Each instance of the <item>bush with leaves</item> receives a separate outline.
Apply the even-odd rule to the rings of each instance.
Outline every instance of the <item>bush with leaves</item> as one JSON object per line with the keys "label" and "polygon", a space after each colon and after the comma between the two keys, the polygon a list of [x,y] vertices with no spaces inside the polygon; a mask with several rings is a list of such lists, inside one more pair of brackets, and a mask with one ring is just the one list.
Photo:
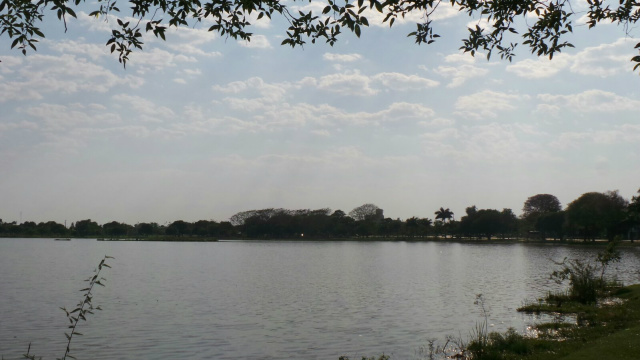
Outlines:
{"label": "bush with leaves", "polygon": [[553,272],[550,277],[560,284],[568,280],[570,285],[568,294],[570,299],[584,304],[589,304],[596,303],[599,296],[606,291],[608,284],[605,278],[605,273],[607,269],[612,263],[620,261],[621,256],[617,248],[618,242],[610,242],[604,251],[598,253],[596,260],[598,264],[592,264],[591,262],[578,259],[569,259],[565,258],[562,262],[555,262],[563,268]]}

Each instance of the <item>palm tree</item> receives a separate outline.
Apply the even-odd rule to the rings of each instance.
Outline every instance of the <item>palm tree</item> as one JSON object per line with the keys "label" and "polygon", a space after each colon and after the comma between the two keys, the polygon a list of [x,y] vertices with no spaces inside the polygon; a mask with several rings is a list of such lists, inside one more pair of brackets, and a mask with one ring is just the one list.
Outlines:
{"label": "palm tree", "polygon": [[449,226],[445,227],[444,225],[448,223],[449,225],[453,217],[454,214],[449,208],[445,209],[442,207],[437,211],[435,213],[436,217],[436,221],[441,220],[443,224],[443,225],[442,229],[445,230],[445,240],[447,236],[446,231]]}
{"label": "palm tree", "polygon": [[434,219],[439,220],[443,220],[441,221],[446,222],[448,219],[449,223],[453,218],[454,213],[449,209],[450,208],[445,209],[442,207],[437,211],[435,212],[436,218]]}

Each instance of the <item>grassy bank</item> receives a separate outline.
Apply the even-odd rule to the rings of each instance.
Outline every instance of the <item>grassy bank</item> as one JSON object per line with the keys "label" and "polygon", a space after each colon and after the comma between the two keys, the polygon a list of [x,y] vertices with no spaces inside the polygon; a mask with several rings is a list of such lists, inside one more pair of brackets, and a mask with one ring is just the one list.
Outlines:
{"label": "grassy bank", "polygon": [[518,310],[535,313],[544,312],[558,314],[572,314],[577,316],[578,324],[554,323],[539,324],[536,328],[538,337],[527,337],[510,332],[504,334],[492,333],[483,338],[477,337],[471,341],[468,347],[467,359],[542,360],[563,360],[610,359],[623,360],[640,359],[640,284],[620,288],[612,292],[610,298],[600,300],[598,304],[587,305],[572,301],[550,302],[531,304]]}

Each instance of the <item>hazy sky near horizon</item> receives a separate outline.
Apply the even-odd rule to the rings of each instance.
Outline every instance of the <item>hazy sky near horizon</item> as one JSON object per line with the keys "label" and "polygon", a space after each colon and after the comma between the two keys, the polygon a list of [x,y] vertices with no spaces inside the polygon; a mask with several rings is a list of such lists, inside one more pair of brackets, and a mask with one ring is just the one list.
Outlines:
{"label": "hazy sky near horizon", "polygon": [[[145,35],[145,50],[134,52],[125,70],[105,46],[112,23],[88,17],[89,6],[70,22],[67,34],[58,20],[44,23],[47,38],[28,57],[11,50],[7,37],[0,37],[0,220],[15,221],[74,221],[91,218],[101,224],[113,220],[127,223],[211,219],[222,222],[238,211],[276,207],[295,209],[332,208],[347,212],[364,203],[373,203],[384,209],[385,216],[404,219],[413,216],[433,218],[438,207],[451,208],[458,219],[467,207],[512,209],[519,215],[526,197],[541,193],[555,194],[564,205],[588,191],[618,190],[628,199],[640,188],[640,78],[630,62],[638,39],[628,38],[619,26],[603,24],[590,31],[580,22],[567,39],[577,46],[549,60],[533,56],[521,45],[513,62],[463,54],[458,49],[468,26],[479,22],[442,4],[434,27],[442,37],[434,44],[418,46],[406,35],[416,27],[411,21],[397,21],[392,29],[377,25],[373,17],[359,39],[346,33],[334,47],[318,44],[293,49],[280,45],[286,26],[282,19],[256,21],[251,43],[237,42],[206,31],[207,25],[168,31],[166,42]],[[298,4],[320,10],[323,4],[312,0]],[[578,1],[573,8],[583,12],[586,2]]]}

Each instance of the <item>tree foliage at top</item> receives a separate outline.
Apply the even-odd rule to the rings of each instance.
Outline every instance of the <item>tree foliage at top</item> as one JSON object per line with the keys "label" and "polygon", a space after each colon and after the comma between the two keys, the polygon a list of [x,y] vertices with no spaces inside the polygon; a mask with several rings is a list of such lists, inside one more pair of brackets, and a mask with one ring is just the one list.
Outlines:
{"label": "tree foliage at top", "polygon": [[451,221],[453,218],[454,214],[449,208],[445,209],[442,206],[439,210],[434,213],[436,215],[435,219],[437,220],[448,221],[446,220]]}
{"label": "tree foliage at top", "polygon": [[568,205],[566,212],[569,226],[576,228],[585,240],[593,240],[602,233],[611,241],[616,234],[621,233],[621,228],[623,225],[624,214],[627,209],[628,201],[621,197],[617,190],[602,193],[596,192],[589,192],[582,195]]}
{"label": "tree foliage at top", "polygon": [[556,212],[561,210],[561,204],[557,197],[553,195],[549,194],[538,194],[530,197],[525,201],[522,214],[523,218],[527,218],[534,215],[540,215],[548,213]]}
{"label": "tree foliage at top", "polygon": [[382,211],[376,204],[367,203],[355,208],[349,212],[349,216],[357,221],[361,221],[366,219],[377,215],[378,211]]}
{"label": "tree foliage at top", "polygon": [[[572,31],[576,19],[585,15],[589,28],[593,28],[601,22],[610,22],[622,25],[627,33],[640,17],[640,2],[636,0],[587,0],[589,8],[585,14],[574,12],[571,0],[532,0],[510,1],[482,0],[365,0],[322,0],[325,5],[321,12],[291,10],[291,2],[275,0],[125,0],[120,3],[127,12],[122,12],[115,0],[98,0],[98,6],[90,15],[106,19],[111,15],[116,17],[117,23],[105,45],[119,55],[119,61],[125,65],[132,50],[142,48],[142,31],[148,32],[164,40],[169,27],[192,26],[207,19],[208,30],[230,38],[250,41],[252,36],[250,29],[252,19],[283,17],[289,24],[282,44],[294,47],[321,40],[334,45],[343,31],[350,31],[359,37],[363,28],[369,26],[368,14],[373,11],[384,15],[384,22],[392,26],[397,19],[412,14],[421,14],[421,21],[417,22],[415,30],[408,34],[418,44],[430,44],[440,37],[434,30],[433,21],[439,7],[450,6],[476,19],[487,20],[488,28],[478,26],[468,28],[468,37],[463,39],[460,49],[473,55],[477,52],[484,52],[489,59],[495,52],[503,59],[512,60],[517,44],[526,45],[534,55],[551,57],[573,44],[564,39]],[[36,49],[37,40],[45,36],[39,26],[44,16],[54,12],[66,29],[67,18],[76,16],[75,10],[84,0],[0,0],[0,35],[9,37],[12,49],[18,47],[25,55],[28,48]],[[640,67],[640,54],[630,59],[635,63],[634,70]]]}

